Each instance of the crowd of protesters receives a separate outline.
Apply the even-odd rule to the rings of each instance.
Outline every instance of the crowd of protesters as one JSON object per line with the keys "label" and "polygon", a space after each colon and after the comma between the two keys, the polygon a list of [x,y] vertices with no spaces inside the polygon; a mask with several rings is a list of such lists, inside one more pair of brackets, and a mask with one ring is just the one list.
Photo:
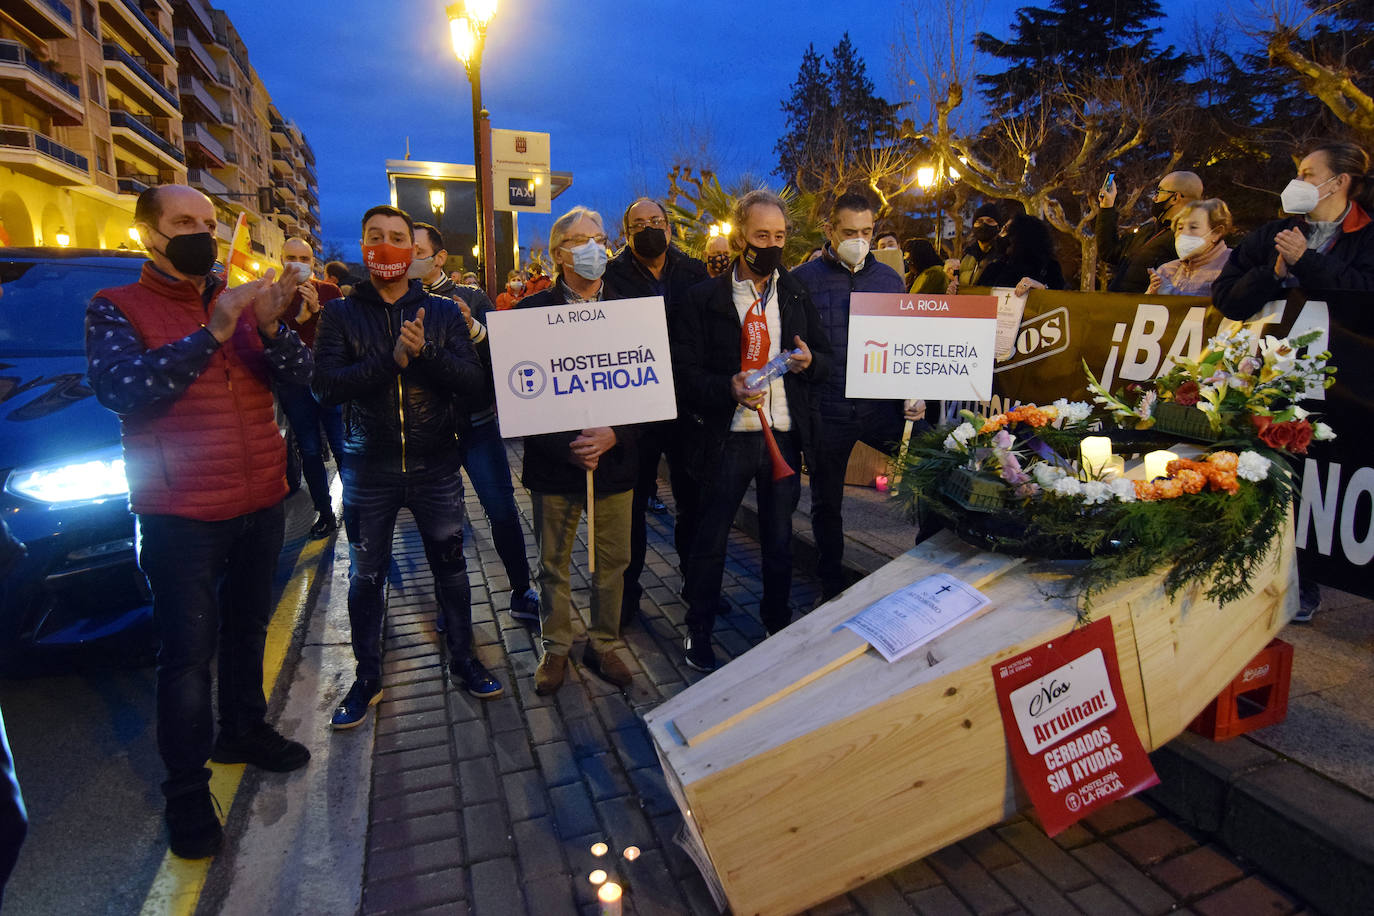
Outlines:
{"label": "crowd of protesters", "polygon": [[[216,853],[223,834],[209,791],[206,758],[285,772],[306,765],[310,753],[267,723],[261,671],[272,579],[284,531],[285,454],[273,417],[274,394],[296,428],[316,517],[311,536],[326,537],[338,528],[323,464],[326,444],[343,480],[342,522],[350,547],[348,606],[357,673],[330,718],[338,730],[358,726],[382,695],[383,588],[398,509],[411,509],[435,580],[436,612],[453,684],[484,700],[503,695],[504,686],[472,653],[471,594],[464,552],[464,470],[479,499],[508,579],[510,617],[539,628],[538,694],[561,688],[577,638],[571,565],[579,519],[594,509],[596,565],[581,665],[618,688],[632,683],[620,634],[638,615],[646,547],[646,509],[657,506],[659,459],[667,457],[686,612],[683,657],[689,667],[710,672],[728,532],[750,484],[756,489],[763,562],[759,616],[770,635],[791,622],[792,522],[807,468],[823,601],[844,590],[842,501],[846,465],[857,441],[890,449],[907,423],[926,424],[926,402],[848,399],[843,378],[853,293],[952,293],[977,287],[1062,289],[1066,282],[1045,222],[993,201],[972,211],[968,245],[957,257],[876,227],[874,203],[858,192],[840,195],[827,213],[824,243],[790,270],[782,254],[794,231],[783,199],[762,189],[736,202],[728,235],[713,235],[693,254],[679,245],[664,205],[647,197],[629,203],[616,230],[627,242],[613,257],[603,216],[576,206],[554,222],[549,241],[550,277],[538,263],[510,273],[493,303],[472,276],[450,271],[443,233],[392,206],[373,207],[360,220],[364,279],[331,261],[317,280],[308,244],[289,240],[284,272],[229,289],[214,268],[216,217],[211,200],[188,186],[164,186],[141,194],[134,218],[150,252],[139,283],[99,292],[87,311],[87,353],[91,386],[100,402],[121,416],[131,508],[138,519],[138,560],[151,585],[159,633],[157,722],[171,850],[195,859]],[[1188,170],[1166,174],[1153,195],[1151,220],[1127,232],[1119,231],[1114,180],[1102,184],[1097,232],[1112,291],[1210,296],[1224,315],[1241,320],[1296,286],[1306,291],[1374,289],[1374,230],[1370,229],[1369,157],[1353,144],[1332,142],[1311,148],[1281,198],[1287,217],[1255,229],[1231,248],[1232,213]],[[538,571],[528,569],[510,465],[497,423],[486,319],[491,310],[662,296],[666,311],[679,414],[676,420],[527,437],[519,479],[531,496]],[[751,374],[785,353],[786,372],[750,386]],[[898,249],[905,275],[886,265],[874,249]],[[217,655],[218,716],[211,711],[211,665]],[[587,472],[595,476],[595,506],[588,507]]]}

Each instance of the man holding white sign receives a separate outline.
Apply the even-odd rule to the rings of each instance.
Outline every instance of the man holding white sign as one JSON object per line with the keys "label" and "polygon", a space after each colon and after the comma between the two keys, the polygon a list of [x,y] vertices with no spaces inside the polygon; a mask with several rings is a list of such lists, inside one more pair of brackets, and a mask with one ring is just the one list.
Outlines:
{"label": "man holding white sign", "polygon": [[[818,568],[823,600],[831,599],[846,588],[842,564],[844,540],[841,510],[848,460],[856,444],[861,441],[881,451],[890,451],[902,437],[904,418],[915,422],[924,418],[925,402],[913,400],[905,410],[902,400],[846,398],[845,377],[836,372],[817,388],[820,418],[817,439],[809,455],[812,524],[818,552]],[[853,192],[841,195],[834,204],[827,225],[827,242],[820,257],[797,267],[793,275],[809,292],[840,365],[847,362],[851,294],[856,292],[904,294],[905,282],[892,268],[878,262],[869,250],[874,228],[874,208],[866,197]]]}
{"label": "man holding white sign", "polygon": [[[812,440],[816,421],[811,387],[829,371],[831,348],[807,291],[781,266],[783,247],[790,227],[783,202],[772,192],[756,189],[738,200],[733,215],[732,248],[740,253],[732,270],[692,288],[670,317],[673,362],[683,413],[695,416],[701,427],[691,462],[693,476],[702,484],[701,513],[689,556],[684,594],[688,602],[686,663],[700,671],[714,670],[715,659],[710,640],[723,577],[726,543],[737,510],[751,481],[756,485],[763,564],[763,595],[759,615],[770,634],[790,623],[792,516],[800,494],[797,474],[801,452]],[[788,350],[793,353],[782,376],[749,388],[747,377]]]}
{"label": "man holding white sign", "polygon": [[[629,563],[631,505],[637,472],[634,426],[600,426],[526,437],[522,483],[530,490],[536,542],[539,550],[541,641],[544,653],[535,674],[536,694],[549,696],[563,684],[573,636],[570,564],[580,517],[588,509],[595,563],[591,601],[591,622],[582,664],[619,688],[631,684],[631,673],[617,654],[624,571]],[[555,222],[550,231],[549,251],[557,274],[553,287],[520,300],[517,310],[564,305],[592,304],[620,297],[603,280],[607,260],[605,231],[599,213],[577,206]],[[553,329],[567,321],[596,322],[600,310],[586,308],[547,316]],[[557,373],[549,382],[556,396],[566,396],[585,386],[580,374],[569,375],[561,392]],[[601,373],[605,384],[615,385],[618,372],[626,372],[626,384],[630,384],[628,370]],[[593,505],[588,507],[587,472],[592,472]],[[591,388],[598,386],[598,372],[589,375]],[[636,377],[643,383],[646,370],[641,368]],[[543,369],[531,361],[529,365],[543,375]],[[574,363],[585,357],[569,356]]]}

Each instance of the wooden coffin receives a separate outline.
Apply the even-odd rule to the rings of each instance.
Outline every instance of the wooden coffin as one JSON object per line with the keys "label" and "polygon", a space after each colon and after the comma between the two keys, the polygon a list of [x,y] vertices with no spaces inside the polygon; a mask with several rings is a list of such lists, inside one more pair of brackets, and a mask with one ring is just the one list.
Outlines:
{"label": "wooden coffin", "polygon": [[[646,718],[669,784],[684,815],[685,832],[708,882],[737,916],[796,913],[1008,818],[1026,804],[1016,784],[993,688],[992,664],[1067,632],[1075,622],[1076,602],[1052,595],[1072,567],[981,552],[945,532],[897,558],[838,597],[652,711]],[[1220,609],[1195,590],[1169,602],[1157,577],[1132,580],[1094,601],[1093,618],[1111,617],[1126,700],[1143,745],[1151,751],[1177,736],[1294,614],[1297,593],[1291,529],[1249,596]],[[993,607],[893,664],[837,625],[875,600],[937,571],[949,573],[982,589]]]}

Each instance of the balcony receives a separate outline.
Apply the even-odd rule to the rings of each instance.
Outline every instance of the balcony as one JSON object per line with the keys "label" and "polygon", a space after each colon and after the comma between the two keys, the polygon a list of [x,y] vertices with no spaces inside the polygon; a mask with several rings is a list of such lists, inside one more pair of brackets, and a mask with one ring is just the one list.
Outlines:
{"label": "balcony", "polygon": [[150,147],[158,154],[168,157],[180,166],[185,163],[185,154],[157,131],[153,117],[137,115],[126,111],[115,109],[110,111],[110,120],[112,135],[117,140],[134,141],[133,149],[146,154],[146,147]]}
{"label": "balcony", "polygon": [[52,113],[54,122],[63,125],[81,124],[84,120],[84,108],[79,85],[39,59],[28,47],[16,41],[0,40],[0,83],[18,84],[23,93]]}
{"label": "balcony", "polygon": [[183,104],[182,109],[186,116],[198,115],[201,119],[216,123],[222,122],[224,118],[221,106],[208,89],[205,83],[193,75],[182,75],[178,81],[178,87]]}
{"label": "balcony", "polygon": [[172,42],[142,10],[134,0],[101,0],[102,15],[108,21],[112,18],[110,10],[132,28],[140,43],[147,45],[149,50],[156,53],[155,48],[161,48],[165,53],[167,63],[175,61],[175,50]]}
{"label": "balcony", "polygon": [[223,197],[229,193],[228,187],[218,179],[209,171],[205,169],[189,169],[187,175],[188,183],[209,195]]}
{"label": "balcony", "polygon": [[61,0],[19,0],[13,3],[6,3],[5,12],[36,37],[45,40],[72,38],[75,34],[75,22],[72,8]]}
{"label": "balcony", "polygon": [[117,44],[107,43],[103,45],[103,56],[106,63],[107,75],[114,74],[121,76],[124,83],[141,97],[150,101],[154,108],[164,104],[171,114],[180,114],[180,104],[176,94],[161,81],[152,75],[147,68],[148,60],[132,54]]}
{"label": "balcony", "polygon": [[157,175],[147,174],[131,174],[122,176],[117,179],[118,190],[122,193],[138,195],[149,188],[159,184]]}
{"label": "balcony", "polygon": [[211,134],[206,125],[195,122],[183,122],[184,146],[189,153],[193,149],[197,150],[204,159],[208,160],[208,167],[213,168],[225,167],[227,154],[222,144]]}
{"label": "balcony", "polygon": [[90,176],[88,159],[45,135],[31,129],[6,126],[0,126],[0,163],[14,170],[40,179],[49,183],[75,185],[89,183]]}
{"label": "balcony", "polygon": [[220,77],[218,66],[213,56],[210,52],[191,30],[183,28],[175,28],[174,33],[177,48],[185,53],[181,59],[187,58],[194,60],[208,79],[219,81]]}
{"label": "balcony", "polygon": [[176,7],[176,12],[181,13],[187,13],[186,20],[194,26],[206,40],[213,40],[215,33],[214,22],[209,7],[200,0],[182,0]]}

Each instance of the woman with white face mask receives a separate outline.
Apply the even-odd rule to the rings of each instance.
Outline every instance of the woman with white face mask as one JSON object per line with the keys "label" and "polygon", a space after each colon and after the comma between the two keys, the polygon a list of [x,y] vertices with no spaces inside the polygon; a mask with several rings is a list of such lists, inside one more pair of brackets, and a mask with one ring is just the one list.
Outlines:
{"label": "woman with white face mask", "polygon": [[1374,176],[1370,176],[1370,157],[1359,145],[1342,141],[1324,141],[1301,159],[1296,177],[1283,191],[1280,202],[1289,216],[1257,228],[1242,241],[1212,285],[1213,304],[1228,318],[1247,320],[1269,301],[1285,298],[1289,289],[1297,287],[1310,293],[1318,291],[1374,291],[1374,229],[1370,226],[1374,207]]}
{"label": "woman with white face mask", "polygon": [[1231,212],[1221,199],[1214,198],[1186,204],[1174,218],[1175,251],[1180,257],[1150,271],[1151,279],[1147,290],[1148,294],[1210,296],[1213,283],[1230,257],[1231,250],[1224,241],[1233,227]]}

